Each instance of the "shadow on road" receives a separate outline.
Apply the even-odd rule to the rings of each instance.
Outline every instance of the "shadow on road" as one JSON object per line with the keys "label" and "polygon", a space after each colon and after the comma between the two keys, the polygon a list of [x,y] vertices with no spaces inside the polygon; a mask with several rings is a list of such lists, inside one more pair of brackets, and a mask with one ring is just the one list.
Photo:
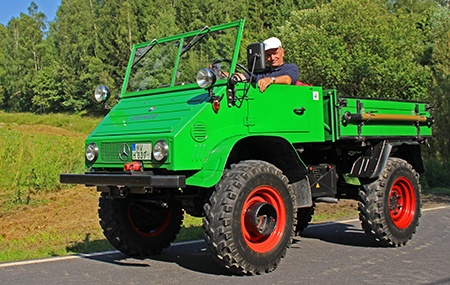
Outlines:
{"label": "shadow on road", "polygon": [[215,261],[213,255],[206,249],[206,245],[202,240],[197,242],[176,244],[163,251],[161,254],[147,257],[130,257],[118,252],[115,252],[110,254],[94,256],[84,256],[84,258],[104,262],[123,267],[152,267],[152,260],[177,264],[181,267],[189,270],[201,273],[215,275],[232,276],[233,274],[224,269]]}
{"label": "shadow on road", "polygon": [[[195,242],[175,244],[162,252],[162,254],[143,258],[132,258],[117,252],[113,252],[109,254],[94,256],[85,256],[85,258],[108,263],[118,266],[135,267],[133,268],[146,267],[153,267],[152,261],[172,263],[189,270],[210,275],[232,276],[233,274],[221,267],[215,260],[203,241],[193,241]],[[306,241],[309,239],[317,239],[326,242],[356,247],[376,247],[376,244],[367,238],[363,230],[351,224],[341,223],[328,223],[325,225],[313,225],[305,230],[302,234],[300,241]],[[293,247],[297,247],[294,243]]]}
{"label": "shadow on road", "polygon": [[318,239],[327,242],[331,243],[351,246],[364,247],[379,247],[374,242],[367,237],[364,231],[360,227],[356,227],[352,224],[331,222],[321,225],[312,225],[306,229],[302,232],[301,237],[307,239]]}

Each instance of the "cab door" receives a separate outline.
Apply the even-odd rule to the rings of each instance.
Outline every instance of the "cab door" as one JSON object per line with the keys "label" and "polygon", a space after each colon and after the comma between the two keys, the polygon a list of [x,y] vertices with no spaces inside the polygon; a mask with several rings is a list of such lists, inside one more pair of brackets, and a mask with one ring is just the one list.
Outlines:
{"label": "cab door", "polygon": [[306,141],[323,141],[323,121],[324,123],[322,89],[319,87],[297,86],[275,84],[270,86],[262,93],[257,89],[250,90],[248,98],[248,114],[246,124],[250,133],[271,134],[287,135],[293,137],[297,142]]}

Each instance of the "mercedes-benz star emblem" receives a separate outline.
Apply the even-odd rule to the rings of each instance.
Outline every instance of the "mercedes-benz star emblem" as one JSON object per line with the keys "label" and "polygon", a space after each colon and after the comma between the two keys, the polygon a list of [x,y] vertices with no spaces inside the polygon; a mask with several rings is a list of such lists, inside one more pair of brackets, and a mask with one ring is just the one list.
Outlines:
{"label": "mercedes-benz star emblem", "polygon": [[130,146],[127,144],[125,143],[121,145],[121,150],[119,152],[119,157],[121,161],[127,161],[130,155]]}

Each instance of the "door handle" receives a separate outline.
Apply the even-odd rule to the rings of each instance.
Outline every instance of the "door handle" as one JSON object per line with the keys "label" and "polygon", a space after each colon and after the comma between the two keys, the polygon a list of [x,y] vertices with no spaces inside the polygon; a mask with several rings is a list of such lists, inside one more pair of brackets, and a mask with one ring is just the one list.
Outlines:
{"label": "door handle", "polygon": [[293,110],[295,114],[299,115],[303,115],[306,110],[304,107],[299,107],[301,108],[297,108]]}

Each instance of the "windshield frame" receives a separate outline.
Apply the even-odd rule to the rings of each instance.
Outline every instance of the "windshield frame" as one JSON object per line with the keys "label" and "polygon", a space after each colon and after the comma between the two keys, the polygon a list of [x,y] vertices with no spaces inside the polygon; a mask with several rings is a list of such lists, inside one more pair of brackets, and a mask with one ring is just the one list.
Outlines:
{"label": "windshield frame", "polygon": [[[144,94],[148,95],[156,93],[176,91],[181,89],[188,89],[201,88],[195,83],[191,83],[184,85],[175,85],[177,73],[179,67],[181,55],[198,43],[197,38],[203,38],[206,34],[228,29],[232,28],[236,28],[236,34],[234,50],[232,53],[230,68],[230,74],[235,73],[236,65],[239,55],[239,51],[243,33],[244,23],[244,19],[236,21],[211,27],[205,27],[201,29],[159,39],[154,39],[150,41],[133,45],[130,57],[126,71],[120,95],[120,97],[130,97]],[[175,41],[179,41],[179,46],[171,75],[170,85],[168,86],[161,87],[136,91],[131,91],[127,90],[133,66],[136,64],[135,56],[137,50],[147,48],[152,49],[155,45],[167,43]],[[187,38],[192,38],[191,43],[187,50],[183,48],[183,46]],[[221,81],[225,84],[227,80],[218,80]]]}

